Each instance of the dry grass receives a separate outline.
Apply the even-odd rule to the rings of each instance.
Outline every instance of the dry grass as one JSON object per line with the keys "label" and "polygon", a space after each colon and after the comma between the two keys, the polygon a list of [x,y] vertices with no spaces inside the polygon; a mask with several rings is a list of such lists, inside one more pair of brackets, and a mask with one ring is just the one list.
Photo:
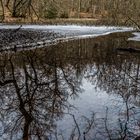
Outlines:
{"label": "dry grass", "polygon": [[34,20],[29,19],[19,18],[9,18],[5,20],[4,19],[4,23],[12,24],[16,24],[14,23],[19,24],[17,23],[22,24],[22,23],[25,24],[51,24],[49,25],[55,24],[53,25],[61,24],[65,25],[66,24],[75,24],[90,25],[94,25],[99,23],[100,19],[86,18],[78,18],[80,19],[76,18],[69,18],[65,19],[61,18],[53,19],[38,19],[40,20],[36,19],[32,19]]}

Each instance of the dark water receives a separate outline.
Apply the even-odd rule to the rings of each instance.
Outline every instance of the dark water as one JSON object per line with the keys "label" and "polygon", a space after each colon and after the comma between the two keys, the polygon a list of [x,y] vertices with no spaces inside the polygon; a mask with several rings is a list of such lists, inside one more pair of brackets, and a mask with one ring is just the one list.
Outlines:
{"label": "dark water", "polygon": [[41,48],[35,50],[12,53],[10,52],[0,53],[0,140],[48,140],[79,140],[131,140],[140,135],[140,64],[140,52],[126,51],[117,50],[117,48],[140,48],[140,42],[127,41],[131,34],[129,33],[115,33],[110,35],[99,37],[92,39],[84,39],[61,43],[55,46]]}

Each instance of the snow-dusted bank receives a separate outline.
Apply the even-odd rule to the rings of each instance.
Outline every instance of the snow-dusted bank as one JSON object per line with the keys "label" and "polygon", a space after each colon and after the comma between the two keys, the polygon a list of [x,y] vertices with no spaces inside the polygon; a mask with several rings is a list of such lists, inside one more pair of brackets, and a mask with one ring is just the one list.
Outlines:
{"label": "snow-dusted bank", "polygon": [[[87,37],[91,36],[91,37],[103,35],[116,32],[122,32],[129,31],[133,30],[133,28],[125,27],[106,26],[87,26],[71,25],[24,25],[23,24],[22,29],[41,30],[44,32],[49,31],[51,31],[57,33],[59,33],[67,37],[84,37],[88,36]],[[19,27],[18,25],[2,25],[1,24],[0,29],[15,29]]]}
{"label": "snow-dusted bank", "polygon": [[[11,45],[5,47],[5,46],[0,49],[3,51],[8,50],[12,48],[12,49],[17,48],[15,49],[27,48],[29,49],[39,47],[54,45],[61,41],[62,42],[76,39],[85,38],[91,38],[99,36],[106,35],[112,33],[121,32],[132,31],[133,29],[134,28],[124,27],[106,26],[88,26],[70,25],[22,25],[21,29],[24,30],[38,31],[44,33],[50,32],[54,33],[59,34],[58,37],[57,37],[50,39],[49,40],[47,36],[45,40],[43,37],[43,40],[38,40],[32,43],[26,43],[26,42],[21,44],[17,44]],[[0,29],[15,29],[19,28],[19,25],[0,25]]]}

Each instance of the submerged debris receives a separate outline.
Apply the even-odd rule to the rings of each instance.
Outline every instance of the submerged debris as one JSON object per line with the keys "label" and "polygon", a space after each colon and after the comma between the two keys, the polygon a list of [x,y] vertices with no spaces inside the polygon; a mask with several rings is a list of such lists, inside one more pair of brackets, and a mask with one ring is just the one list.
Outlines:
{"label": "submerged debris", "polygon": [[140,53],[140,49],[132,48],[116,48],[117,51],[120,51],[132,53]]}

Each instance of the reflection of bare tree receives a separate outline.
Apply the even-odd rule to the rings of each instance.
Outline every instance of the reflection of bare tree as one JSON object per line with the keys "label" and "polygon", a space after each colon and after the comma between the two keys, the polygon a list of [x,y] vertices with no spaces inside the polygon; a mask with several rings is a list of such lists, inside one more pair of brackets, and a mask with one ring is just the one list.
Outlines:
{"label": "reflection of bare tree", "polygon": [[[62,64],[60,68],[57,63],[52,60],[52,64],[50,67],[47,63],[40,64],[40,61],[35,52],[29,52],[31,53],[16,55],[18,56],[11,56],[3,60],[3,62],[6,66],[3,65],[1,69],[1,77],[4,77],[0,83],[1,87],[1,116],[3,116],[2,122],[4,127],[3,134],[7,134],[12,133],[10,135],[11,139],[15,139],[15,137],[20,138],[22,134],[23,140],[34,139],[43,139],[47,138],[49,133],[54,129],[51,128],[55,127],[54,121],[59,117],[62,117],[63,111],[68,105],[67,100],[69,95],[74,95],[79,89],[77,83],[73,78],[74,78],[69,72],[67,75],[67,70],[63,70]],[[16,59],[20,60],[20,64],[16,64]],[[8,73],[6,76],[6,72]],[[4,89],[7,88],[7,90]]]}
{"label": "reflection of bare tree", "polygon": [[[119,97],[122,102],[120,105],[121,110],[116,110],[118,117],[116,121],[113,123],[110,117],[111,114],[109,108],[103,113],[105,114],[103,118],[95,118],[94,121],[96,125],[94,129],[94,133],[92,133],[92,138],[99,139],[103,137],[110,139],[122,139],[122,140],[135,138],[138,133],[136,132],[139,128],[138,112],[139,102],[139,78],[139,55],[134,53],[135,54],[123,53],[117,52],[117,48],[121,46],[126,48],[132,46],[131,42],[127,42],[124,36],[121,38],[113,38],[113,42],[111,38],[103,38],[101,37],[95,40],[89,40],[89,42],[85,41],[86,40],[77,41],[77,44],[71,44],[74,42],[69,43],[66,48],[59,48],[63,51],[58,51],[58,53],[63,52],[61,57],[62,61],[65,60],[65,64],[67,63],[69,64],[79,71],[81,77],[85,76],[87,79],[95,85],[96,83],[96,87],[101,89],[111,94],[111,93],[115,94]],[[79,133],[74,134],[78,137]],[[137,47],[137,44],[132,44],[136,47]],[[85,134],[85,140],[87,137]],[[75,128],[74,130],[73,132],[75,132]]]}
{"label": "reflection of bare tree", "polygon": [[[133,138],[139,133],[135,133],[133,129],[135,125],[135,131],[139,130],[139,89],[140,91],[139,83],[140,81],[139,72],[140,63],[138,54],[122,54],[116,51],[116,47],[122,46],[126,47],[132,44],[125,41],[125,37],[121,38],[122,39],[117,38],[113,40],[107,37],[99,37],[98,39],[80,40],[62,44],[46,49],[40,49],[32,51],[18,52],[14,55],[8,54],[0,56],[0,100],[1,120],[0,126],[3,126],[1,131],[2,137],[6,137],[10,139],[21,139],[25,140],[32,139],[48,139],[53,130],[56,126],[55,122],[65,114],[71,116],[75,125],[74,126],[71,136],[67,136],[73,139],[83,139],[85,140],[106,138],[110,140],[119,139],[124,140]],[[84,125],[82,129],[77,119],[69,110],[68,98],[77,96],[80,89],[81,81],[84,77],[98,87],[97,88],[119,97],[122,102],[118,103],[121,109],[116,111],[118,118],[114,121],[109,108],[105,108],[102,117],[98,117],[94,112],[90,119],[86,116],[83,117]],[[56,132],[55,132],[56,139],[59,139]]]}
{"label": "reflection of bare tree", "polygon": [[[89,123],[88,127],[90,127],[89,131],[91,131],[90,138],[100,139],[104,138],[109,139],[120,139],[122,140],[135,138],[138,133],[136,132],[139,128],[138,122],[139,122],[138,118],[139,114],[138,115],[139,97],[139,57],[137,54],[133,54],[123,53],[117,52],[117,48],[121,46],[126,48],[132,45],[131,42],[126,41],[125,37],[119,38],[113,41],[109,38],[104,39],[101,37],[95,40],[93,39],[88,42],[84,40],[77,41],[77,44],[73,44],[74,42],[69,43],[66,48],[60,48],[62,51],[59,50],[57,54],[63,52],[60,58],[63,61],[65,61],[65,65],[68,63],[75,69],[79,71],[81,77],[85,76],[87,79],[95,85],[96,83],[96,87],[101,89],[109,93],[109,94],[114,93],[120,98],[121,103],[118,103],[122,109],[116,111],[118,118],[114,121],[111,119],[112,115],[109,108],[105,110],[103,118],[98,118],[94,117],[94,127],[91,128]],[[83,130],[84,129],[79,127],[75,127],[79,124],[77,122],[72,132],[71,139],[78,138],[82,138],[82,132],[84,132],[84,139],[88,139],[88,137]],[[137,44],[134,44],[134,47],[137,47]],[[80,136],[79,133],[79,128],[80,130]],[[137,107],[134,106],[137,105]]]}
{"label": "reflection of bare tree", "polygon": [[[139,63],[140,65],[139,55],[135,54],[123,54],[125,53],[119,54],[118,52],[111,50],[108,46],[106,51],[103,49],[98,50],[97,54],[97,58],[94,67],[91,68],[86,74],[86,78],[94,84],[99,88],[111,94],[112,93],[118,95],[119,98],[122,98],[123,103],[124,102],[121,106],[122,106],[123,110],[119,111],[118,114],[123,114],[118,117],[117,125],[116,126],[118,127],[112,128],[110,117],[109,119],[108,116],[108,108],[106,111],[106,115],[101,122],[101,127],[98,129],[100,130],[99,134],[103,137],[107,136],[109,140],[117,138],[122,140],[134,138],[136,134],[133,128],[139,129],[138,120],[136,119],[139,115],[137,109],[136,110],[134,106],[139,106],[139,97],[140,85],[139,87],[140,80]],[[103,122],[106,125],[102,126]]]}

